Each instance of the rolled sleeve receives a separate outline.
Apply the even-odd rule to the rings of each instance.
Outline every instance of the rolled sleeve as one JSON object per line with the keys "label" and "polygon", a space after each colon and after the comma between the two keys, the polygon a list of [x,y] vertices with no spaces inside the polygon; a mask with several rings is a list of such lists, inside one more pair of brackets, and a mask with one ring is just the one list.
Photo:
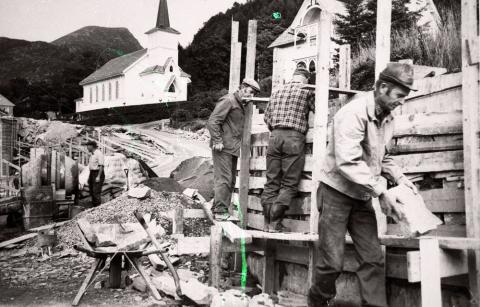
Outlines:
{"label": "rolled sleeve", "polygon": [[358,116],[353,112],[344,112],[339,116],[335,116],[334,121],[334,148],[337,168],[342,175],[349,180],[365,188],[373,197],[377,197],[386,190],[386,185],[384,181],[375,178],[366,162],[362,159],[363,155],[363,151],[361,143],[364,140],[366,123]]}
{"label": "rolled sleeve", "polygon": [[399,180],[405,177],[402,170],[394,161],[393,157],[389,155],[387,151],[386,150],[386,154],[384,157],[382,161],[382,175],[386,177],[387,179],[396,184],[400,181]]}
{"label": "rolled sleeve", "polygon": [[209,119],[207,124],[207,128],[209,131],[211,139],[213,144],[219,144],[223,143],[222,136],[222,126],[224,122],[232,107],[232,106],[229,100],[225,98],[219,101],[216,106]]}

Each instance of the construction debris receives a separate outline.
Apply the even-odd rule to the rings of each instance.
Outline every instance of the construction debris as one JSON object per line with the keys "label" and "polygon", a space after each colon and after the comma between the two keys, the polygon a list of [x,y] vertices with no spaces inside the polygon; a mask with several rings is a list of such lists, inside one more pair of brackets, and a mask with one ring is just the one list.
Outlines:
{"label": "construction debris", "polygon": [[250,300],[248,296],[238,290],[231,289],[225,292],[216,294],[213,296],[212,301],[210,307],[223,307],[227,306],[232,307],[248,307]]}
{"label": "construction debris", "polygon": [[142,200],[147,198],[150,197],[151,193],[151,189],[149,187],[144,186],[140,187],[130,188],[128,192],[128,197],[132,198],[136,198]]}

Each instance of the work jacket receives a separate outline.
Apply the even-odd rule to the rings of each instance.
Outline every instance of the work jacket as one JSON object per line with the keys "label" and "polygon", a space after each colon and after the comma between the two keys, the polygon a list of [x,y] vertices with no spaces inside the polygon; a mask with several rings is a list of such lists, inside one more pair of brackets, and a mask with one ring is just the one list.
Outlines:
{"label": "work jacket", "polygon": [[383,177],[388,178],[391,182],[396,183],[404,176],[401,170],[394,162],[392,157],[388,155],[388,149],[393,136],[394,124],[393,116],[389,115],[380,121],[375,114],[375,104],[373,91],[356,97],[337,112],[334,118],[328,140],[327,153],[324,159],[320,177],[321,181],[340,192],[353,198],[363,200],[367,200],[372,197],[377,197],[386,190],[386,181]]}
{"label": "work jacket", "polygon": [[225,95],[220,99],[215,108],[211,114],[207,124],[207,127],[210,133],[210,148],[215,144],[223,144],[224,146],[223,152],[239,157],[240,153],[240,148],[244,126],[245,112],[241,99],[237,92]]}

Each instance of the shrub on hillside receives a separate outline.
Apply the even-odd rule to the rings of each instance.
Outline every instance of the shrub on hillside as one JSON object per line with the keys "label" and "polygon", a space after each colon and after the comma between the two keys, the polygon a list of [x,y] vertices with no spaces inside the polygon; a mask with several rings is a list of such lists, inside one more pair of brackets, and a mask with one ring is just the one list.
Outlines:
{"label": "shrub on hillside", "polygon": [[177,109],[172,113],[171,118],[174,122],[179,122],[188,121],[192,119],[193,118],[193,114],[190,112],[184,109]]}
{"label": "shrub on hillside", "polygon": [[205,119],[209,117],[212,111],[210,109],[204,108],[199,111],[198,116],[200,118]]}

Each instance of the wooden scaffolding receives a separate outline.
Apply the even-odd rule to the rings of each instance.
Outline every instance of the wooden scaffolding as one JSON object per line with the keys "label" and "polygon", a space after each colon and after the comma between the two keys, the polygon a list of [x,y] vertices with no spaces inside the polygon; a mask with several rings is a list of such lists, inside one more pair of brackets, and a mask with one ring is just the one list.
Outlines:
{"label": "wooden scaffolding", "polygon": [[[421,298],[417,305],[426,306],[442,306],[442,285],[467,285],[471,294],[470,305],[479,306],[480,275],[478,269],[480,265],[480,208],[478,203],[480,188],[479,168],[480,150],[480,102],[479,73],[480,53],[478,13],[478,0],[462,1],[462,72],[415,80],[419,91],[411,94],[396,116],[396,126],[392,152],[407,176],[421,187],[420,191],[429,209],[443,219],[445,223],[428,236],[408,239],[398,236],[398,225],[389,223],[384,215],[378,209],[379,235],[385,251],[387,277],[407,280],[421,285]],[[302,180],[299,187],[301,196],[289,210],[284,223],[297,233],[291,234],[273,234],[263,232],[263,216],[259,196],[265,183],[266,155],[269,134],[258,108],[250,103],[246,110],[246,120],[234,203],[238,202],[241,209],[241,224],[249,238],[245,251],[254,251],[262,257],[261,269],[258,273],[264,292],[271,293],[280,287],[278,261],[308,266],[306,281],[311,286],[316,260],[316,248],[318,217],[316,193],[319,185],[319,172],[326,145],[328,123],[339,107],[346,103],[345,95],[355,94],[347,88],[332,89],[325,86],[329,81],[329,66],[332,17],[327,11],[322,11],[318,25],[316,88],[316,114],[311,116],[307,138],[307,157]],[[376,77],[390,60],[390,32],[392,0],[378,1],[377,24]],[[216,287],[220,280],[220,262],[222,252],[238,252],[241,248],[233,246],[225,239],[221,228],[213,226],[211,237],[211,282]],[[241,50],[238,46],[238,23],[232,30],[231,90],[238,87]],[[256,23],[252,20],[249,24],[249,39],[247,49],[246,77],[254,77]],[[354,272],[359,265],[347,248],[344,270]],[[349,87],[349,69],[342,66],[342,79],[340,84]],[[329,95],[336,92],[341,94],[338,99],[329,99]],[[462,283],[460,277],[468,274],[468,284]],[[266,99],[255,99],[258,106],[265,103]],[[348,48],[344,49],[343,54],[349,54]],[[347,245],[352,241],[346,236]]]}

